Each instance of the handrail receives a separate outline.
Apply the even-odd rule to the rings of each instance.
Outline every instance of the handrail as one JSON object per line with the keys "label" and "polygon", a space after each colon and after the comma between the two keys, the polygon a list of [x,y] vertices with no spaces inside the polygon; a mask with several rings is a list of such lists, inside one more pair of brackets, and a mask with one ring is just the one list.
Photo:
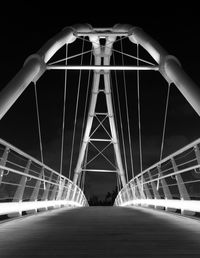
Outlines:
{"label": "handrail", "polygon": [[142,175],[152,169],[159,166],[160,165],[165,162],[169,160],[175,156],[177,156],[183,152],[195,146],[200,143],[200,138],[196,140],[183,147],[177,151],[169,155],[160,161],[154,164],[143,171],[136,176],[137,177],[141,176]]}
{"label": "handrail", "polygon": [[[199,189],[200,179],[200,157],[200,151],[199,147],[200,139],[198,139],[178,150],[146,169],[144,171],[133,178],[124,186],[118,194],[115,200],[115,206],[124,206],[141,205],[147,207],[149,206],[173,211],[180,209],[183,214],[187,214],[194,215],[195,213],[200,211],[200,193]],[[162,164],[166,164],[167,160],[171,162],[167,164],[170,168],[164,171],[163,170]],[[183,163],[178,162],[177,157],[181,154],[183,154]],[[184,153],[191,149],[190,155],[184,155]],[[157,173],[155,175],[155,168]]]}
{"label": "handrail", "polygon": [[[0,215],[6,214],[10,216],[22,215],[22,212],[34,213],[42,209],[46,210],[51,207],[63,207],[61,206],[77,207],[88,206],[88,204],[85,196],[81,189],[69,179],[63,175],[60,174],[31,156],[22,151],[4,140],[0,139],[0,145],[4,147],[4,151],[0,160],[0,189],[3,189],[0,192]],[[18,162],[21,162],[21,158],[27,161],[25,167],[20,166],[21,171],[20,172]],[[35,172],[31,166],[31,164],[38,165],[39,171],[35,176]],[[13,152],[16,153],[15,157],[20,159],[10,162]],[[10,163],[13,167],[9,167]]]}
{"label": "handrail", "polygon": [[[35,158],[19,149],[6,141],[0,138],[0,144],[1,144],[8,147],[11,151],[12,150],[22,156],[34,162],[44,168],[50,171],[63,178],[64,178],[64,176],[60,174],[48,166],[41,162]],[[69,178],[68,180],[71,182],[72,182]]]}

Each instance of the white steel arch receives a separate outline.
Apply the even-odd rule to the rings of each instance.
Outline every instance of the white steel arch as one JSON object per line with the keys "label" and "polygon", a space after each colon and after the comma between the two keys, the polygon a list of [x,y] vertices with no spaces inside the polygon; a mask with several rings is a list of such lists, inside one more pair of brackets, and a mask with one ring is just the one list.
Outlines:
{"label": "white steel arch", "polygon": [[[108,71],[109,61],[110,49],[105,49],[105,53],[104,62],[102,66],[100,61],[102,52],[99,46],[99,37],[103,37],[108,39],[112,42],[118,36],[128,36],[131,42],[141,45],[153,58],[157,62],[160,72],[169,83],[174,83],[196,112],[200,115],[200,89],[183,70],[179,62],[175,57],[170,55],[154,40],[141,29],[137,27],[133,27],[130,25],[124,25],[118,24],[111,28],[93,28],[87,24],[82,25],[76,25],[69,27],[67,27],[51,39],[35,54],[27,58],[22,69],[17,74],[2,91],[0,95],[0,120],[19,97],[29,84],[32,81],[37,81],[40,77],[49,67],[46,65],[49,60],[63,45],[71,43],[76,40],[77,36],[88,36],[90,40],[93,44],[94,52],[96,56],[95,60],[95,65],[98,65],[98,70],[94,67],[95,84],[97,88],[99,78],[98,71],[104,71],[103,72],[105,85],[109,91],[109,69]],[[120,151],[116,144],[114,144],[119,172],[123,184],[125,184],[124,174],[120,155]],[[80,155],[75,172],[75,176],[74,181],[77,182],[77,176],[80,171],[84,156],[84,146],[83,148]],[[109,118],[112,134],[113,142],[117,142],[114,122],[113,118]],[[85,135],[86,142],[88,141],[89,131],[93,119],[88,119],[88,122]],[[106,97],[108,109],[110,108],[110,113],[112,113],[112,105],[108,97]],[[93,109],[95,106],[95,96],[93,96]],[[108,67],[104,70],[102,67]]]}

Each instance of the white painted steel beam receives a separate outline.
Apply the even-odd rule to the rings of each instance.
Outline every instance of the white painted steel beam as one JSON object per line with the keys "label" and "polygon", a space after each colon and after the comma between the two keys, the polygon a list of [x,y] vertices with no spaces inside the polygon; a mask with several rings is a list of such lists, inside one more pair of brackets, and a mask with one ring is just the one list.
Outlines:
{"label": "white painted steel beam", "polygon": [[82,171],[87,172],[101,172],[105,173],[103,172],[108,173],[118,173],[118,171],[116,170],[110,170],[104,169],[106,170],[100,169],[82,169]]}
{"label": "white painted steel beam", "polygon": [[85,66],[71,65],[50,65],[45,67],[47,68],[45,69],[50,70],[124,70],[129,71],[138,70],[142,70],[149,71],[147,70],[158,71],[159,69],[159,67],[157,66],[120,66],[102,65],[94,65],[88,66],[90,65]]}

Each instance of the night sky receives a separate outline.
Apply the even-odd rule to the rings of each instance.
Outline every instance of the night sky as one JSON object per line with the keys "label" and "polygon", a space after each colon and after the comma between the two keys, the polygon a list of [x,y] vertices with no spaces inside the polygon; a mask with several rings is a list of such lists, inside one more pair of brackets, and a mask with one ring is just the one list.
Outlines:
{"label": "night sky", "polygon": [[[200,51],[199,53],[200,40],[199,27],[200,19],[196,13],[194,7],[186,7],[170,9],[164,13],[160,10],[153,12],[136,11],[131,15],[119,15],[107,12],[101,15],[79,15],[75,13],[68,16],[57,11],[44,15],[44,9],[31,8],[36,12],[19,12],[11,13],[6,9],[4,14],[1,18],[1,50],[0,54],[1,66],[0,89],[4,87],[22,66],[26,58],[37,51],[45,42],[65,27],[78,23],[88,23],[95,27],[111,27],[117,23],[128,23],[140,27],[157,41],[171,54],[176,56],[180,61],[183,68],[198,85],[200,85],[199,67]],[[159,160],[167,87],[167,83],[159,73],[151,72],[145,73],[141,71],[141,110],[142,132],[143,169]],[[59,171],[62,115],[62,107],[64,80],[64,72],[60,71],[56,72],[47,71],[37,83],[45,164]],[[20,98],[0,122],[0,137],[33,156],[39,159],[39,146],[33,85],[31,83]],[[164,156],[168,155],[199,137],[200,133],[200,119],[173,84],[170,95],[164,150]],[[75,98],[77,90],[78,73],[72,72],[68,79],[66,130],[64,157],[64,167],[63,174],[68,176],[68,172],[73,126],[73,118],[75,107]],[[126,73],[126,74],[131,126],[131,136],[133,141],[134,165],[135,175],[140,171],[139,159],[137,119],[136,76]],[[95,194],[103,198],[108,191],[112,191],[116,184],[116,176],[112,174],[88,174],[86,176],[86,183],[85,188],[87,196]],[[83,105],[82,101],[79,109],[80,113],[77,122],[77,137],[74,150],[75,154],[72,169],[75,165],[78,151]],[[77,43],[74,48],[70,46],[70,54],[77,53],[81,51],[81,45]],[[133,47],[133,51],[125,48],[125,52],[134,53],[134,45],[128,44],[124,46],[128,48]],[[85,90],[83,84],[80,96],[84,99]],[[82,78],[87,78],[86,71]],[[148,60],[153,61],[149,56]],[[124,142],[127,144],[127,137]],[[80,64],[80,59],[76,60]],[[129,179],[131,174],[129,170]]]}

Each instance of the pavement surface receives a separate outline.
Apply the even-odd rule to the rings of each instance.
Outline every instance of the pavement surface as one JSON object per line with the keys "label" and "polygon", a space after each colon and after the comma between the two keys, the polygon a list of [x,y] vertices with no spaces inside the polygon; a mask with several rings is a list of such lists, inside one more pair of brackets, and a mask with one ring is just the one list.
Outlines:
{"label": "pavement surface", "polygon": [[102,258],[151,257],[171,257],[196,257],[200,258],[200,221],[175,215],[167,214],[165,212],[142,208],[99,207],[88,207],[86,208],[79,208],[71,210],[66,208],[45,212],[6,222],[0,223],[0,258],[11,257],[19,258],[43,257],[90,258]]}

